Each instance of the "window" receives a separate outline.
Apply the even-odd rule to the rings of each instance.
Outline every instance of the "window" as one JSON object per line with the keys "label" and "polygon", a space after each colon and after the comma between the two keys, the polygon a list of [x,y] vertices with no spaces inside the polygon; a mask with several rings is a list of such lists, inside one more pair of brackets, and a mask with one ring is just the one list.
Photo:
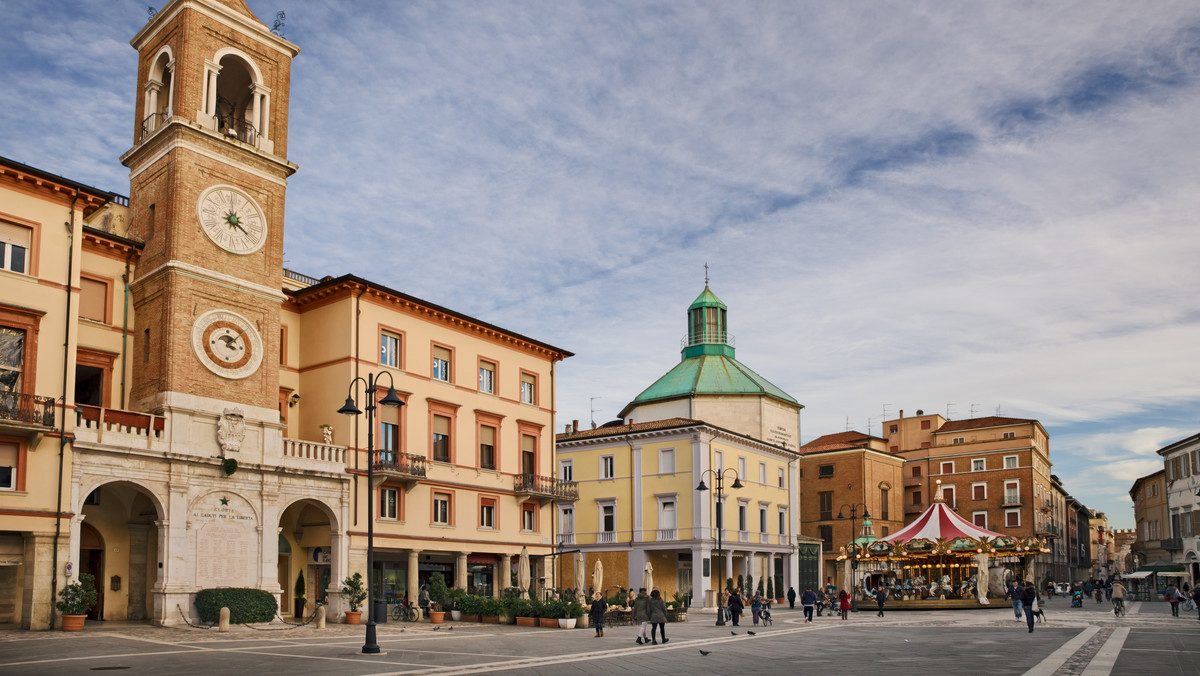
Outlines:
{"label": "window", "polygon": [[600,479],[612,479],[615,477],[614,456],[610,455],[600,457]]}
{"label": "window", "polygon": [[892,424],[894,425],[890,425],[889,430],[889,432],[894,434],[898,432],[898,425]]}
{"label": "window", "polygon": [[573,460],[565,459],[559,461],[559,480],[568,482],[573,481]]}
{"label": "window", "polygon": [[85,277],[81,275],[80,280],[79,313],[80,317],[100,322],[108,322],[108,284],[104,281],[93,278]]}
{"label": "window", "polygon": [[399,428],[398,424],[390,422],[381,422],[380,426],[379,451],[379,457],[378,462],[389,465],[393,465],[397,462],[398,458],[396,453],[399,449]]}
{"label": "window", "polygon": [[1004,456],[1003,460],[1004,462],[1004,469],[1014,469],[1018,468],[1018,456],[1014,455]]}
{"label": "window", "polygon": [[601,506],[600,517],[600,530],[605,533],[615,533],[615,505],[611,504],[605,504]]}
{"label": "window", "polygon": [[759,464],[759,483],[765,486],[767,482],[767,468],[765,463],[761,462]]}
{"label": "window", "polygon": [[920,466],[913,466],[912,471],[912,477],[922,477],[922,470]]}
{"label": "window", "polygon": [[0,442],[0,490],[18,490],[18,470],[20,455],[20,448],[17,443],[5,442]]}
{"label": "window", "polygon": [[759,513],[759,532],[765,534],[767,531],[767,507],[763,506],[760,506]]}
{"label": "window", "polygon": [[782,467],[778,469],[778,487],[782,488],[785,487],[785,471]]}
{"label": "window", "polygon": [[737,469],[739,477],[743,478],[747,478],[746,467],[746,459],[743,457],[738,457],[738,465]]}
{"label": "window", "polygon": [[781,508],[778,514],[778,532],[782,535],[787,534],[787,511]]}
{"label": "window", "polygon": [[943,501],[952,508],[956,508],[955,494],[955,490],[954,486],[941,486],[941,496]]}
{"label": "window", "polygon": [[941,474],[954,474],[954,464],[952,460],[947,462],[941,462]]}
{"label": "window", "polygon": [[400,354],[401,341],[399,335],[385,331],[382,331],[380,338],[380,365],[395,368],[400,368],[401,363]]}
{"label": "window", "polygon": [[1004,432],[1002,436],[1002,438],[1006,440],[1015,439],[1016,435],[1015,432]]}
{"label": "window", "polygon": [[450,418],[443,416],[433,415],[433,433],[432,437],[433,453],[433,460],[441,462],[451,462],[450,445]]}
{"label": "window", "polygon": [[1020,504],[1019,481],[1005,481],[1005,504],[1010,505]]}
{"label": "window", "polygon": [[434,492],[433,497],[433,516],[432,520],[433,524],[438,525],[448,526],[452,524],[451,511],[451,504],[452,498],[450,494]]}
{"label": "window", "polygon": [[955,437],[953,438],[952,439],[952,444],[961,444],[965,443],[965,438],[963,437]]}
{"label": "window", "polygon": [[390,487],[384,487],[380,489],[379,502],[379,517],[382,519],[389,519],[394,520],[398,518],[398,489]]}
{"label": "window", "polygon": [[883,520],[889,520],[890,516],[889,501],[889,490],[885,488],[880,488],[880,503],[881,507],[880,512],[880,518]]}
{"label": "window", "polygon": [[675,471],[675,458],[674,449],[661,449],[659,452],[659,474],[673,474]]}
{"label": "window", "polygon": [[495,448],[496,428],[485,425],[479,428],[480,436],[480,468],[496,470],[496,457]]}
{"label": "window", "polygon": [[972,459],[972,471],[974,472],[985,471],[986,464],[985,459],[979,458],[981,459]]}
{"label": "window", "polygon": [[831,520],[833,517],[832,513],[833,491],[823,491],[818,493],[819,501],[819,520]]}
{"label": "window", "polygon": [[1011,528],[1020,527],[1020,509],[1011,509],[1009,510],[1005,510],[1005,526]]}
{"label": "window", "polygon": [[987,486],[986,482],[977,482],[972,484],[972,499],[977,501],[986,500],[987,494],[986,490]]}
{"label": "window", "polygon": [[526,372],[522,372],[520,378],[520,399],[522,403],[531,404],[537,404],[537,380],[535,375]]}
{"label": "window", "polygon": [[32,237],[31,229],[0,221],[0,269],[26,274],[29,266],[28,254]]}
{"label": "window", "polygon": [[987,530],[987,511],[976,511],[972,513],[972,518],[974,525]]}
{"label": "window", "polygon": [[495,379],[496,367],[494,363],[482,360],[479,363],[479,383],[478,388],[480,392],[490,394],[495,394]]}
{"label": "window", "polygon": [[447,382],[451,382],[451,360],[452,358],[450,349],[439,346],[433,346],[431,378]]}
{"label": "window", "polygon": [[531,475],[537,474],[537,456],[536,452],[537,438],[531,435],[523,434],[521,437],[522,448],[521,455],[521,473]]}
{"label": "window", "polygon": [[480,500],[480,508],[479,527],[482,529],[494,529],[496,522],[496,499],[483,497]]}
{"label": "window", "polygon": [[834,465],[820,465],[818,469],[818,478],[828,478],[834,475]]}
{"label": "window", "polygon": [[573,534],[575,530],[574,521],[574,512],[572,506],[560,506],[559,510],[559,534]]}
{"label": "window", "polygon": [[740,531],[746,531],[748,522],[748,511],[747,504],[741,503],[738,511],[739,517],[738,522]]}
{"label": "window", "polygon": [[21,393],[23,389],[22,375],[24,370],[25,345],[26,331],[18,329],[0,326],[0,392],[12,392]]}
{"label": "window", "polygon": [[676,503],[674,500],[661,500],[659,507],[659,529],[673,530],[677,528]]}
{"label": "window", "polygon": [[822,541],[822,551],[828,552],[833,551],[833,530],[832,526],[825,525],[819,527],[819,536]]}
{"label": "window", "polygon": [[720,472],[724,469],[723,458],[723,452],[718,450],[714,452],[716,472]]}
{"label": "window", "polygon": [[912,505],[919,505],[923,504],[922,499],[922,491],[914,491],[912,495]]}
{"label": "window", "polygon": [[889,527],[885,525],[886,526],[882,526],[881,536],[885,538],[889,535]]}
{"label": "window", "polygon": [[926,430],[931,429],[931,421],[927,419],[921,421],[921,428],[922,430]]}

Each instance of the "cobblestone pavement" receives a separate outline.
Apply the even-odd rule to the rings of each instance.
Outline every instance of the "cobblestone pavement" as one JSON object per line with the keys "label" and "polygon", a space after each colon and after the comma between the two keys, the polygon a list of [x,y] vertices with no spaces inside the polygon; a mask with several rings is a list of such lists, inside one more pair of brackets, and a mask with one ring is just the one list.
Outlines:
{"label": "cobblestone pavement", "polygon": [[1071,610],[1067,601],[1059,599],[1044,604],[1047,620],[1028,634],[1025,623],[1016,621],[1009,607],[960,611],[893,611],[878,619],[872,611],[853,614],[846,622],[826,615],[807,625],[798,610],[778,609],[773,627],[714,627],[712,615],[691,613],[689,622],[668,625],[669,644],[638,647],[633,627],[607,628],[605,638],[593,638],[592,630],[529,629],[505,626],[450,623],[435,631],[430,624],[379,624],[378,639],[384,655],[362,656],[364,628],[351,626],[235,628],[228,633],[192,628],[159,628],[127,623],[90,623],[84,633],[0,631],[0,674],[73,674],[98,671],[150,674],[378,674],[674,674],[699,672],[777,674],[815,671],[842,674],[961,674],[1100,675],[1119,674],[1189,675],[1200,673],[1200,625],[1195,614],[1173,619],[1165,603],[1133,603],[1124,619],[1114,617],[1107,604]]}

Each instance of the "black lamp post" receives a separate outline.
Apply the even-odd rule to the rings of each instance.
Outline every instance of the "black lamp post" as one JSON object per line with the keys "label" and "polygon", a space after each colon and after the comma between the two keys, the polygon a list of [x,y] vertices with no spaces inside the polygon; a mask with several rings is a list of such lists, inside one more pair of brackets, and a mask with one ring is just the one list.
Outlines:
{"label": "black lamp post", "polygon": [[[723,482],[727,473],[731,473],[733,478],[732,489],[739,489],[743,487],[736,471],[732,467],[719,471],[715,471],[711,469],[707,469],[701,472],[701,481],[696,488],[697,491],[707,491],[708,489],[703,479],[705,474],[712,475],[715,479],[717,527],[717,550],[718,566],[721,573],[718,577],[719,583],[717,590],[717,598],[719,603],[721,586],[725,584],[723,568],[724,560],[722,553],[722,533],[724,524],[723,511]],[[724,610],[718,606],[716,626],[725,626]]]}
{"label": "black lamp post", "polygon": [[848,547],[851,557],[851,587],[849,591],[851,599],[851,612],[857,612],[856,581],[856,573],[858,566],[858,551],[859,547],[856,541],[858,537],[856,524],[858,517],[857,511],[858,507],[862,507],[862,513],[861,518],[865,520],[870,518],[866,505],[862,503],[842,504],[836,519],[845,519],[842,509],[849,509],[852,528],[852,538]]}
{"label": "black lamp post", "polygon": [[[367,597],[368,619],[366,623],[366,638],[361,652],[365,654],[380,654],[380,649],[376,637],[376,621],[374,603],[373,564],[374,560],[373,541],[373,524],[374,520],[373,507],[373,469],[375,462],[373,443],[376,403],[376,375],[368,373],[366,379],[357,376],[350,382],[348,397],[338,413],[358,417],[362,412],[354,401],[353,394],[356,383],[361,381],[366,387],[366,411],[368,428],[367,439],[368,460],[367,465],[368,486],[367,497],[367,520],[368,536],[367,559]],[[399,407],[405,404],[395,392],[391,374],[385,371],[378,375],[388,375],[389,385],[386,393],[380,404]]]}

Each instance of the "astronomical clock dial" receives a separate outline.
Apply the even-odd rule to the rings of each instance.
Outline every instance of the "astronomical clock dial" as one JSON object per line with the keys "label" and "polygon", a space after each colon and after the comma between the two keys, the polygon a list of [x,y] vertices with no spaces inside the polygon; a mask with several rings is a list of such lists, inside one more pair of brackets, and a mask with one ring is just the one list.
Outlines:
{"label": "astronomical clock dial", "polygon": [[259,250],[266,241],[267,227],[265,216],[253,199],[239,190],[226,186],[213,186],[203,192],[198,202],[197,215],[203,230],[212,241],[220,247],[234,254],[249,254]]}
{"label": "astronomical clock dial", "polygon": [[261,339],[251,323],[239,315],[225,310],[214,310],[201,315],[194,324],[192,334],[193,348],[201,362],[212,372],[229,379],[241,379],[249,376],[257,370],[262,360],[263,348]]}

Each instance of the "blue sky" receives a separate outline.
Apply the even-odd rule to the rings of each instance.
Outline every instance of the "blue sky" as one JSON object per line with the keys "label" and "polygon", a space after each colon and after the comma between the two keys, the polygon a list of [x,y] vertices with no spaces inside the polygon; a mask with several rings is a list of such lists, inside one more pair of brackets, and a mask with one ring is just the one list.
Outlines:
{"label": "blue sky", "polygon": [[[739,359],[804,403],[803,440],[850,427],[879,434],[881,416],[924,409],[960,418],[996,414],[1039,419],[1051,433],[1051,458],[1071,493],[1121,526],[1133,525],[1127,492],[1133,479],[1160,466],[1155,449],[1200,429],[1200,134],[1200,7],[1194,2],[921,3],[917,2],[339,2],[251,0],[248,4],[266,24],[286,10],[285,35],[302,48],[292,74],[289,158],[301,167],[289,185],[285,241],[287,266],[313,276],[351,272],[573,351],[558,373],[559,424],[575,419],[605,421],[678,360],[686,307],[702,289],[707,261],[714,292],[728,304]],[[10,0],[0,34],[5,91],[0,110],[0,154],[101,188],[128,192],[128,175],[117,159],[133,142],[136,59],[128,41],[147,19],[145,1]]]}

